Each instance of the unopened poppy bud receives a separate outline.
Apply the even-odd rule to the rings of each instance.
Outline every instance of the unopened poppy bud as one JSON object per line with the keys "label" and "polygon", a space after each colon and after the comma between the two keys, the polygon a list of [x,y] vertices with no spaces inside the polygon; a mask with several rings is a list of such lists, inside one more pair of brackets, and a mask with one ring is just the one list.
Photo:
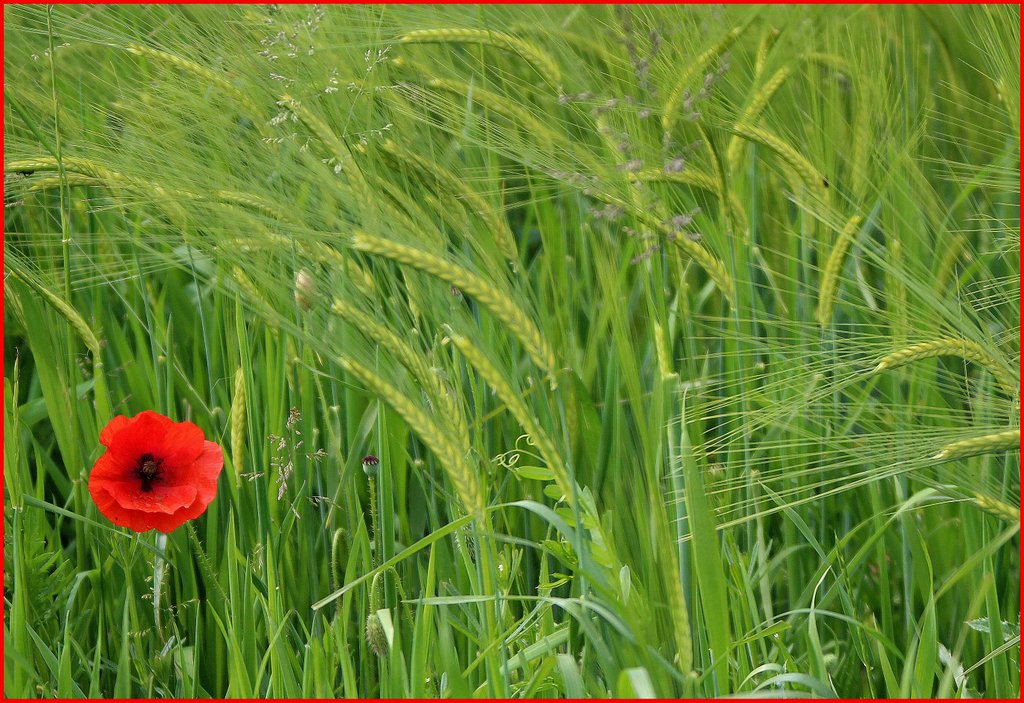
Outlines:
{"label": "unopened poppy bud", "polygon": [[295,279],[295,289],[294,293],[296,302],[302,310],[307,310],[311,307],[316,291],[316,284],[314,279],[310,273],[305,269],[300,269],[297,273]]}
{"label": "unopened poppy bud", "polygon": [[377,468],[380,462],[378,457],[374,455],[367,455],[362,460],[362,467],[365,474],[370,477],[376,477],[378,470]]}

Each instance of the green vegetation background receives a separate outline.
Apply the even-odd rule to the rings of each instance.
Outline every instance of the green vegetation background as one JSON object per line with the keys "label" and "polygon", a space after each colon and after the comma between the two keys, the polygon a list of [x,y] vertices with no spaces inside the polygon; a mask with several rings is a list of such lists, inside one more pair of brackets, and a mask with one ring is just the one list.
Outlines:
{"label": "green vegetation background", "polygon": [[[1019,696],[1019,9],[1015,7],[391,7],[5,6],[5,624],[6,696],[707,696],[711,695]],[[113,415],[150,409],[197,423],[226,450],[218,498],[190,530],[132,535],[103,519],[85,491],[99,431]],[[375,482],[360,467],[368,453],[381,457]]]}

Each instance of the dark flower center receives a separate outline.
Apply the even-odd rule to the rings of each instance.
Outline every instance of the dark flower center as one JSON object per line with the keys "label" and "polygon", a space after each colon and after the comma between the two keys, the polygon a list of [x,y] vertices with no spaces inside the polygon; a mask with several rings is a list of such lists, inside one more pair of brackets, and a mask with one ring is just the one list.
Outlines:
{"label": "dark flower center", "polygon": [[141,481],[141,491],[148,492],[152,490],[152,484],[159,479],[162,474],[162,460],[156,458],[151,454],[142,454],[138,461],[136,469],[136,474]]}

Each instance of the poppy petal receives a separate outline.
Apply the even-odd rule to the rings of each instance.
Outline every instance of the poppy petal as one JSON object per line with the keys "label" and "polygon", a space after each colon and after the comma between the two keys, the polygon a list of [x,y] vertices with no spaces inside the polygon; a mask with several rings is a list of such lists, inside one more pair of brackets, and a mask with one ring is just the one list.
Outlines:
{"label": "poppy petal", "polygon": [[107,492],[111,493],[120,506],[126,509],[151,513],[164,513],[169,514],[194,503],[197,494],[196,486],[188,485],[171,486],[164,484],[156,484],[148,491],[144,491],[139,488],[132,490],[117,490],[108,484],[106,488]]}
{"label": "poppy petal", "polygon": [[99,487],[92,495],[101,513],[115,525],[128,528],[138,532],[143,532],[154,528],[153,518],[159,515],[158,513],[148,513],[127,509],[121,506],[107,490]]}
{"label": "poppy petal", "polygon": [[181,526],[186,521],[199,517],[205,510],[207,506],[197,498],[193,504],[182,508],[171,514],[156,513],[150,514],[149,523],[154,528],[162,532],[169,533]]}
{"label": "poppy petal", "polygon": [[100,443],[109,448],[112,444],[116,435],[132,421],[124,415],[119,415],[112,419],[101,432],[99,437]]}
{"label": "poppy petal", "polygon": [[196,460],[204,450],[205,437],[203,431],[197,426],[190,422],[179,422],[169,426],[160,441],[154,441],[150,452],[163,461],[166,470],[175,467],[189,464]]}
{"label": "poppy petal", "polygon": [[201,495],[209,494],[207,503],[211,502],[216,491],[217,480],[224,464],[223,451],[219,445],[211,441],[204,441],[202,452],[193,462],[186,466],[174,467],[168,470],[165,479],[169,484],[174,485],[185,483],[196,485]]}
{"label": "poppy petal", "polygon": [[158,444],[162,445],[162,441],[170,426],[174,424],[170,419],[151,411],[145,411],[132,418],[113,435],[110,450],[124,461],[135,461],[144,454],[151,453]]}
{"label": "poppy petal", "polygon": [[97,459],[89,476],[89,484],[99,481],[138,481],[134,474],[135,461],[124,461],[111,451],[108,450]]}

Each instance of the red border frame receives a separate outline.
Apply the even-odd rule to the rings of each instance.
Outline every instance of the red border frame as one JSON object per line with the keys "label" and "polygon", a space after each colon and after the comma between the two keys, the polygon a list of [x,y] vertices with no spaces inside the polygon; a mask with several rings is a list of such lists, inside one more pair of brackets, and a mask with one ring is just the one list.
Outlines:
{"label": "red border frame", "polygon": [[[701,5],[710,4],[737,4],[744,5],[767,4],[790,5],[841,5],[856,4],[840,0],[812,0],[806,3],[784,2],[761,3],[727,0],[723,3],[715,3],[703,1],[682,3],[669,0],[653,0],[646,2],[631,0],[615,3],[603,3],[596,0],[585,0],[581,3],[574,3],[569,0],[552,0],[540,3],[520,2],[516,0],[492,0],[486,3],[476,2],[472,0],[447,0],[443,3],[431,3],[426,0],[403,1],[399,0],[383,0],[378,2],[322,3],[326,4],[373,4],[388,5],[443,4],[461,5],[480,4],[564,5],[571,4],[645,4],[654,5],[687,4]],[[203,2],[199,0],[157,0],[153,2],[143,2],[139,0],[120,0],[104,3],[91,3],[86,0],[69,0],[58,4],[72,5],[81,4],[151,4],[155,5],[166,4],[259,4],[253,3]],[[954,0],[950,2],[940,2],[940,0],[926,0],[922,2],[906,3],[895,0],[876,0],[876,2],[861,4],[890,5],[918,4],[973,5],[979,4],[996,5],[1022,5],[1011,0],[996,0],[987,3],[975,2],[968,0]],[[0,0],[0,5],[19,5],[48,4],[35,0],[19,3]],[[129,701],[161,703],[168,699],[134,698],[125,700]],[[1024,604],[1024,579],[1020,581],[1019,604]],[[281,0],[279,4],[312,4],[301,0]],[[1019,161],[1018,186],[1024,179],[1024,166]],[[542,701],[559,702],[570,700],[591,700],[589,699],[530,699]],[[907,698],[889,698],[880,700],[912,702],[918,700]],[[501,700],[499,699],[446,699],[456,701],[463,701],[475,703],[480,700]],[[1018,31],[1020,37],[1024,28],[1024,18],[1019,18]],[[682,700],[702,701],[706,699],[681,699],[659,698],[658,701]],[[877,700],[872,699],[841,698],[832,700],[844,701]],[[0,63],[0,84],[4,84],[4,66]],[[0,580],[4,574],[4,560],[0,556]],[[3,135],[0,131],[0,157],[4,152]],[[6,359],[0,359],[0,364],[6,376]],[[272,700],[334,700],[295,698],[293,699],[269,699]],[[0,600],[0,616],[4,616],[5,604]],[[1024,562],[1024,546],[1019,546],[1019,555]],[[36,699],[4,698],[13,701],[31,701]],[[1021,658],[1021,675],[1024,680],[1024,658]],[[61,701],[93,700],[91,699],[50,699]],[[1021,699],[1002,699],[994,698],[982,700],[1024,700],[1024,692]],[[1019,359],[1020,369],[1024,372],[1024,358]],[[242,701],[262,701],[267,699],[236,699]],[[3,332],[3,318],[0,318],[0,336]],[[0,523],[0,539],[4,533],[4,526]],[[1024,324],[1024,313],[1020,313],[1019,322]],[[1024,486],[1022,486],[1020,497],[1024,503]],[[178,700],[195,701],[208,699],[192,699],[187,698]],[[1020,257],[1020,263],[1024,266],[1024,252]],[[0,640],[0,656],[3,652],[3,642]],[[3,48],[3,37],[0,35],[0,48]],[[1022,87],[1020,97],[1024,100],[1024,87]],[[1022,37],[1020,47],[1024,49],[1024,39]],[[0,670],[5,666],[0,659]],[[0,242],[3,238],[3,232],[0,232]],[[379,700],[377,699],[356,699],[360,700]],[[1,26],[6,18],[0,20]],[[4,440],[0,436],[0,445]]]}

